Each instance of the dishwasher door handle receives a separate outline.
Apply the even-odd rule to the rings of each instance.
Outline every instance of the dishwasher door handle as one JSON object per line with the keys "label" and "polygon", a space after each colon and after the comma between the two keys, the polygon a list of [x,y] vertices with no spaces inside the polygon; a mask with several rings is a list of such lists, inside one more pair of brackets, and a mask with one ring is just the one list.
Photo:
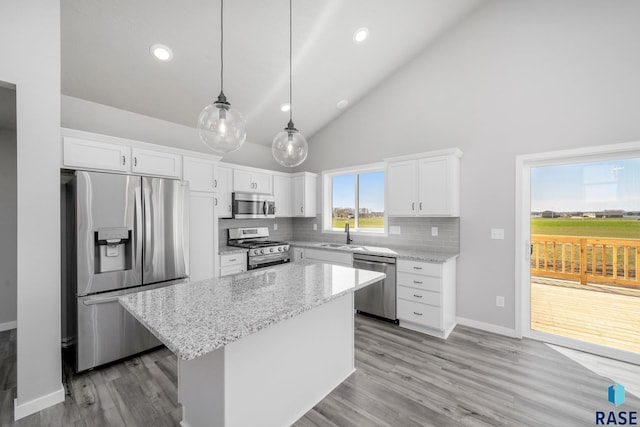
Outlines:
{"label": "dishwasher door handle", "polygon": [[375,262],[359,260],[354,260],[353,265],[356,266],[356,264],[363,264],[375,266],[385,267],[392,264],[390,264],[383,262]]}

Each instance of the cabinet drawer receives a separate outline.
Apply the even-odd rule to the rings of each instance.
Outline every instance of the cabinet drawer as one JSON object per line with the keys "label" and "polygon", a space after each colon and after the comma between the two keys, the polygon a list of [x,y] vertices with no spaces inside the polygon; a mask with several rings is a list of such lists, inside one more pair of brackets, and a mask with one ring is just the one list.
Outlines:
{"label": "cabinet drawer", "polygon": [[403,286],[397,286],[397,294],[398,298],[406,300],[423,304],[428,304],[433,306],[440,307],[441,305],[440,297],[440,293],[438,292],[429,291],[412,288],[408,288]]}
{"label": "cabinet drawer", "polygon": [[397,272],[397,282],[398,286],[405,286],[409,287],[418,288],[424,290],[439,292],[441,291],[441,279],[437,277],[425,276],[421,275],[402,272]]}
{"label": "cabinet drawer", "polygon": [[398,272],[403,272],[440,277],[441,277],[441,264],[407,260],[399,259],[397,262],[397,268]]}
{"label": "cabinet drawer", "polygon": [[220,255],[220,264],[221,268],[240,265],[241,266],[246,267],[246,253],[233,253],[231,254],[226,254]]}
{"label": "cabinet drawer", "polygon": [[244,266],[236,265],[230,265],[232,266],[222,267],[220,270],[220,277],[228,276],[231,275],[245,272],[247,268],[243,265]]}
{"label": "cabinet drawer", "polygon": [[399,299],[397,302],[397,315],[400,320],[408,321],[435,329],[442,330],[441,315],[441,308]]}

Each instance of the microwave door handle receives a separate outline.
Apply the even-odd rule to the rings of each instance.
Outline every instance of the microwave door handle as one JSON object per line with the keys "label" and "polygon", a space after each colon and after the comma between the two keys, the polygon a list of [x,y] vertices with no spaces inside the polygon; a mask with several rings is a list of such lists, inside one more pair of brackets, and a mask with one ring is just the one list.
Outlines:
{"label": "microwave door handle", "polygon": [[264,215],[267,215],[268,213],[268,202],[266,201],[264,201],[263,207],[263,211]]}

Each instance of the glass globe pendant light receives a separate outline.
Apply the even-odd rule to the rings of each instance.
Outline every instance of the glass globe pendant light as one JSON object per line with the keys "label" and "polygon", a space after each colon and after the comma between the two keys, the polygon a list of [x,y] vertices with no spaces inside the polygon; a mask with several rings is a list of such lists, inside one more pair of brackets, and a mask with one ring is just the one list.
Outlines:
{"label": "glass globe pendant light", "polygon": [[290,54],[289,62],[290,80],[289,94],[290,98],[289,103],[290,107],[289,112],[290,115],[288,125],[283,131],[278,133],[275,137],[272,144],[272,153],[275,160],[281,165],[287,167],[294,167],[300,165],[306,160],[308,153],[308,144],[304,136],[296,129],[292,120],[292,112],[293,108],[292,99],[292,1],[290,0]]}
{"label": "glass globe pendant light", "polygon": [[201,140],[215,153],[221,155],[234,151],[240,148],[246,139],[246,123],[242,115],[236,110],[231,108],[231,106],[223,92],[223,73],[224,69],[223,54],[223,8],[224,0],[221,0],[220,25],[221,34],[220,43],[221,72],[220,70],[221,89],[220,93],[216,101],[206,106],[199,115],[197,122],[197,126]]}

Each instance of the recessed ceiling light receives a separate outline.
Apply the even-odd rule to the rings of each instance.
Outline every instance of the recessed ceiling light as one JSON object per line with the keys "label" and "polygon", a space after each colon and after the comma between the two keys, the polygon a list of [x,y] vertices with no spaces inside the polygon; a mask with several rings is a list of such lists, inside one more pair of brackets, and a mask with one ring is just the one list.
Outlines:
{"label": "recessed ceiling light", "polygon": [[164,45],[160,44],[154,44],[150,49],[150,53],[157,59],[164,62],[172,60],[173,55],[172,50],[168,47]]}
{"label": "recessed ceiling light", "polygon": [[363,27],[355,31],[353,38],[356,43],[358,43],[362,42],[367,38],[368,34],[368,29]]}
{"label": "recessed ceiling light", "polygon": [[280,108],[282,112],[288,112],[290,109],[291,108],[289,103],[283,103]]}
{"label": "recessed ceiling light", "polygon": [[341,99],[336,105],[337,108],[339,109],[343,109],[348,105],[349,101],[346,99]]}

